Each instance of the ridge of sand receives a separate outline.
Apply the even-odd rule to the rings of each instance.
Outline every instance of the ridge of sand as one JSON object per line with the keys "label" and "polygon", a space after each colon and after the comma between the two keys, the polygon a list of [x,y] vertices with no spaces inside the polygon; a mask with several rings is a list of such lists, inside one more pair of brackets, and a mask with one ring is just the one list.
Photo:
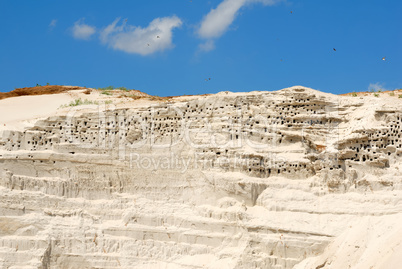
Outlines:
{"label": "ridge of sand", "polygon": [[0,92],[0,100],[8,98],[23,96],[45,95],[62,93],[67,91],[84,89],[84,87],[72,86],[49,85],[48,85],[44,86],[28,87],[22,88],[18,88],[9,92]]}

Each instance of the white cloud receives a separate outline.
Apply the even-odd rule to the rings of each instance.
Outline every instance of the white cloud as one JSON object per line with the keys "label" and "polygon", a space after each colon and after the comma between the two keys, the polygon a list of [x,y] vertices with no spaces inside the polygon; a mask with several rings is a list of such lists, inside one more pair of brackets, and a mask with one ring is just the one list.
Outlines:
{"label": "white cloud", "polygon": [[382,91],[387,91],[389,90],[385,88],[384,85],[384,84],[378,82],[376,83],[370,83],[368,87],[369,92],[370,91],[372,90],[377,91],[381,90]]}
{"label": "white cloud", "polygon": [[[247,4],[260,3],[264,5],[272,5],[282,0],[223,0],[217,7],[216,9],[213,9],[204,17],[198,30],[198,34],[201,38],[208,39],[217,38],[223,35],[227,31],[228,27],[232,24],[236,17],[240,9]],[[200,47],[204,45],[200,45]]]}
{"label": "white cloud", "polygon": [[96,31],[95,27],[90,26],[82,22],[84,20],[80,19],[74,23],[74,25],[72,29],[72,33],[74,38],[79,39],[88,40]]}
{"label": "white cloud", "polygon": [[265,5],[272,5],[282,0],[225,0],[220,3],[216,9],[212,9],[203,19],[200,27],[198,31],[199,36],[203,38],[216,38],[221,36],[227,29],[232,23],[236,17],[240,8],[247,4],[257,3],[261,3]]}
{"label": "white cloud", "polygon": [[49,27],[50,30],[52,30],[56,27],[57,21],[56,19],[53,19],[50,23],[48,27]]}
{"label": "white cloud", "polygon": [[173,47],[172,40],[172,29],[182,26],[182,21],[176,16],[168,17],[156,18],[145,28],[127,25],[126,20],[119,26],[117,25],[121,18],[119,18],[102,30],[100,34],[100,38],[103,43],[108,45],[114,49],[123,51],[129,53],[133,53],[143,55],[147,55]]}
{"label": "white cloud", "polygon": [[202,51],[207,52],[212,50],[215,49],[215,44],[213,40],[207,40],[206,42],[199,45],[199,49]]}
{"label": "white cloud", "polygon": [[246,0],[225,0],[221,3],[220,3],[216,9],[212,9],[203,19],[199,28],[198,33],[202,38],[213,38],[220,37],[227,29],[234,20],[236,16],[238,11],[246,2]]}

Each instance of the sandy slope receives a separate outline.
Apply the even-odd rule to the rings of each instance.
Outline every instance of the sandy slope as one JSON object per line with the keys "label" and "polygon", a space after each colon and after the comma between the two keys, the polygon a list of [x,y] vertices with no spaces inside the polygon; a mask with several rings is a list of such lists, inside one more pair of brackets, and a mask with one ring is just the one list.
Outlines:
{"label": "sandy slope", "polygon": [[396,215],[377,217],[364,217],[357,221],[350,223],[350,227],[340,235],[325,249],[324,253],[317,257],[308,258],[293,268],[295,269],[316,268],[346,268],[365,269],[369,268],[373,269],[400,268],[402,260],[401,254],[402,252],[402,244],[401,240],[402,236],[402,214],[394,214]]}
{"label": "sandy slope", "polygon": [[70,94],[66,93],[61,94],[33,96],[23,96],[0,100],[0,130],[5,129],[23,129],[23,127],[28,126],[34,123],[35,119],[46,117],[56,114],[59,107],[73,100]]}
{"label": "sandy slope", "polygon": [[82,105],[75,107],[67,106],[76,99],[95,101],[102,105],[104,103],[110,101],[108,107],[112,107],[131,106],[135,107],[155,103],[145,98],[136,101],[131,98],[123,97],[121,99],[122,91],[115,90],[112,96],[101,94],[101,91],[89,88],[90,94],[87,93],[88,89],[77,89],[75,90],[67,91],[60,93],[37,95],[32,95],[18,96],[0,100],[0,130],[23,130],[24,128],[32,126],[38,119],[56,115],[66,114],[70,111],[85,111],[98,110],[97,105]]}

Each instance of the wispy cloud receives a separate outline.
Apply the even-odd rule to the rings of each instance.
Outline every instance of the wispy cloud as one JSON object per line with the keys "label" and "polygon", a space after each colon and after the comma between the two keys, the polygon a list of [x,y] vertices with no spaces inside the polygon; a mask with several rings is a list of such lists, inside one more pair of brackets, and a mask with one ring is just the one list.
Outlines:
{"label": "wispy cloud", "polygon": [[207,52],[215,49],[215,44],[214,40],[207,40],[206,42],[199,45],[199,49],[202,51]]}
{"label": "wispy cloud", "polygon": [[199,36],[204,39],[209,39],[218,38],[226,32],[237,16],[240,9],[247,4],[260,3],[264,5],[272,5],[282,0],[223,0],[216,8],[211,10],[202,20],[197,32]]}
{"label": "wispy cloud", "polygon": [[369,92],[370,91],[372,90],[377,91],[381,90],[382,91],[387,91],[390,89],[386,89],[383,83],[382,83],[376,82],[378,83],[370,83],[368,87]]}
{"label": "wispy cloud", "polygon": [[203,38],[216,38],[221,36],[233,22],[237,14],[239,9],[246,3],[246,0],[225,0],[221,3],[220,3],[216,9],[212,9],[203,19],[200,27],[198,31],[199,36]]}
{"label": "wispy cloud", "polygon": [[116,50],[120,50],[129,53],[144,55],[148,55],[160,51],[174,47],[172,42],[173,30],[174,29],[182,25],[182,21],[177,16],[157,18],[152,21],[145,29],[138,26],[131,26],[127,24],[127,20],[124,20],[119,26],[120,17],[101,31],[100,36],[102,43],[106,44]]}
{"label": "wispy cloud", "polygon": [[83,23],[83,19],[80,19],[74,23],[74,25],[72,29],[72,33],[74,38],[79,39],[87,40],[96,32],[96,28],[87,24]]}
{"label": "wispy cloud", "polygon": [[48,26],[49,28],[49,30],[53,30],[56,26],[57,24],[57,20],[55,19],[53,19]]}

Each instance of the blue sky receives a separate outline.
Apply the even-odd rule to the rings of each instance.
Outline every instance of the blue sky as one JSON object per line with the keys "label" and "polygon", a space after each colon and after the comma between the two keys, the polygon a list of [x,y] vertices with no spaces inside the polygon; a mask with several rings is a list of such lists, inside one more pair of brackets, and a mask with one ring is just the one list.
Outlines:
{"label": "blue sky", "polygon": [[276,90],[295,85],[301,85],[327,92],[340,93],[382,88],[390,90],[402,87],[402,1],[344,0],[333,1],[323,0],[198,0],[98,1],[72,0],[66,1],[46,0],[36,1],[0,0],[0,91],[9,91],[19,87],[27,87],[39,84],[75,85],[91,87],[122,86],[160,96],[211,93],[222,91]]}

